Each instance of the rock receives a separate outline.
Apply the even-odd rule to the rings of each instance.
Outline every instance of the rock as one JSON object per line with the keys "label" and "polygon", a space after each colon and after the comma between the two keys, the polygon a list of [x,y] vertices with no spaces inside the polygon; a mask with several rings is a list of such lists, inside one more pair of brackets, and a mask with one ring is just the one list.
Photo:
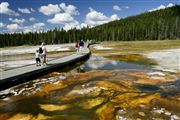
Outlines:
{"label": "rock", "polygon": [[138,113],[139,115],[144,117],[145,115],[145,113],[144,112],[140,112]]}
{"label": "rock", "polygon": [[143,104],[138,105],[142,108],[143,108],[147,107]]}
{"label": "rock", "polygon": [[122,115],[127,113],[126,112],[126,111],[122,109],[120,110],[118,110],[118,114]]}
{"label": "rock", "polygon": [[180,117],[179,117],[176,115],[172,115],[171,118],[171,120],[179,120],[180,118]]}
{"label": "rock", "polygon": [[160,114],[165,112],[164,111],[165,109],[164,108],[158,109],[154,109],[153,107],[153,112]]}
{"label": "rock", "polygon": [[166,115],[170,116],[172,114],[170,112],[166,111],[165,114]]}
{"label": "rock", "polygon": [[58,78],[61,80],[64,80],[68,77],[60,75]]}
{"label": "rock", "polygon": [[85,88],[85,85],[82,85],[82,88]]}
{"label": "rock", "polygon": [[160,76],[165,76],[165,74],[161,72],[152,72],[148,73],[148,75],[152,75],[152,76],[154,75],[157,76],[155,75]]}
{"label": "rock", "polygon": [[100,91],[101,90],[97,87],[88,87],[90,88],[85,88],[78,90],[73,90],[67,94],[68,96],[71,95],[76,95],[74,94],[79,95],[86,95]]}
{"label": "rock", "polygon": [[118,120],[126,120],[128,119],[121,116],[118,116]]}

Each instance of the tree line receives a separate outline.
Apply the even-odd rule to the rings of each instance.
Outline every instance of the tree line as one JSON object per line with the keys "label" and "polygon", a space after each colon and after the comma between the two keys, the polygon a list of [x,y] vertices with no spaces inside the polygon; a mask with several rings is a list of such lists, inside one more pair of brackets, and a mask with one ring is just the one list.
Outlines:
{"label": "tree line", "polygon": [[73,28],[73,29],[66,31],[62,28],[55,28],[54,30],[50,30],[46,32],[37,32],[31,33],[33,32],[25,33],[14,33],[12,34],[8,33],[0,34],[0,47],[10,46],[29,45],[36,45],[43,41],[47,44],[54,44],[69,43],[74,42],[81,39],[85,40],[90,39],[88,40],[93,39],[97,41],[107,41],[111,40],[116,41],[124,41],[145,40],[163,40],[168,39],[172,40],[180,38],[180,6],[176,4],[176,6],[169,8],[152,12],[147,12],[139,15],[127,17],[127,18],[122,19],[114,21],[101,25],[91,28],[88,27],[80,29]]}

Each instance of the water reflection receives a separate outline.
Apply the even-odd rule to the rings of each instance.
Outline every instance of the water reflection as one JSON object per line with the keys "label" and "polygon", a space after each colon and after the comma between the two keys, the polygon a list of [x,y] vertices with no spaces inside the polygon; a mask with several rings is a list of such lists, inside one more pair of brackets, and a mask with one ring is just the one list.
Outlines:
{"label": "water reflection", "polygon": [[94,70],[94,69],[99,70],[108,70],[123,69],[134,69],[138,70],[136,69],[143,70],[150,70],[151,68],[149,66],[141,65],[136,64],[122,61],[110,60],[110,59],[99,56],[92,56],[82,67],[85,71]]}
{"label": "water reflection", "polygon": [[178,80],[171,82],[165,83],[160,86],[163,90],[161,92],[162,95],[165,96],[175,96],[180,95],[180,77]]}

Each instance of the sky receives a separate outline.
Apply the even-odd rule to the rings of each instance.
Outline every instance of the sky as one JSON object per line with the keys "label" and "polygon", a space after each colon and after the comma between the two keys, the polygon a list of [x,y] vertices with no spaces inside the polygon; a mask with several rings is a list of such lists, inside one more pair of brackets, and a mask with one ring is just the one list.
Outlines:
{"label": "sky", "polygon": [[146,12],[150,12],[165,8],[174,6],[176,4],[180,5],[180,0],[0,0],[0,33],[28,32],[34,32],[45,31],[56,28],[62,28],[66,30],[73,28],[80,29],[87,26],[92,27],[106,23],[112,21],[117,20],[131,16],[140,14]]}

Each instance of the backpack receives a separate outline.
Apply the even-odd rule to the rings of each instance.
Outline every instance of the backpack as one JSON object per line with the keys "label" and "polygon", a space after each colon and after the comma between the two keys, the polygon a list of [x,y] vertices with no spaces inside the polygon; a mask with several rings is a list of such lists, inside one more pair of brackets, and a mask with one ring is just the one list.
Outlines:
{"label": "backpack", "polygon": [[39,52],[40,54],[43,53],[42,47],[39,47]]}
{"label": "backpack", "polygon": [[84,46],[84,42],[82,41],[80,41],[79,45],[82,46]]}

